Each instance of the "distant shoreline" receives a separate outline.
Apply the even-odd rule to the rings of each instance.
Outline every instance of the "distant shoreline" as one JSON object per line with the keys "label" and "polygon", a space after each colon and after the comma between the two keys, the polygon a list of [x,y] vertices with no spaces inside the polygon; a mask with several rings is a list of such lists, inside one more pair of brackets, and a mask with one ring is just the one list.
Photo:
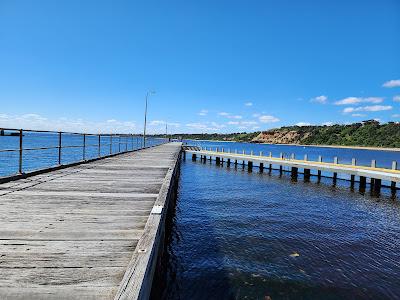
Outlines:
{"label": "distant shoreline", "polygon": [[244,142],[217,140],[206,140],[186,139],[186,140],[202,142],[212,142],[239,143],[257,144],[264,145],[269,145],[280,146],[278,145],[287,146],[309,147],[330,148],[352,149],[355,150],[366,150],[385,151],[400,152],[400,148],[375,147],[367,146],[354,146],[332,145],[316,145],[294,144],[284,144],[260,143]]}

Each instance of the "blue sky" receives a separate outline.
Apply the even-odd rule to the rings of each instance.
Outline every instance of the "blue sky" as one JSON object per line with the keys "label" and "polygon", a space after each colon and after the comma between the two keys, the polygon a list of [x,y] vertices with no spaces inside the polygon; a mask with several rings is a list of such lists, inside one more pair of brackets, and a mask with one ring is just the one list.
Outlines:
{"label": "blue sky", "polygon": [[143,127],[144,96],[149,89],[157,91],[149,100],[150,132],[164,132],[166,120],[172,132],[231,132],[260,130],[294,124],[315,124],[348,123],[375,118],[384,122],[400,120],[400,2],[396,0],[274,1],[265,0],[253,1],[84,1],[0,0],[0,126],[98,132],[140,132]]}

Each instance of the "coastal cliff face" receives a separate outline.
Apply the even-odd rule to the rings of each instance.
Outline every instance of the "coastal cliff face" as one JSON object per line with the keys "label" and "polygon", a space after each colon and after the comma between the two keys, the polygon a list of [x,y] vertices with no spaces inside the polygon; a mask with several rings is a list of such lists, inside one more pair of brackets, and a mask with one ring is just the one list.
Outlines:
{"label": "coastal cliff face", "polygon": [[252,142],[259,143],[283,144],[300,144],[312,134],[309,132],[304,132],[293,130],[284,130],[281,129],[277,130],[271,130],[259,133],[256,137],[252,139]]}

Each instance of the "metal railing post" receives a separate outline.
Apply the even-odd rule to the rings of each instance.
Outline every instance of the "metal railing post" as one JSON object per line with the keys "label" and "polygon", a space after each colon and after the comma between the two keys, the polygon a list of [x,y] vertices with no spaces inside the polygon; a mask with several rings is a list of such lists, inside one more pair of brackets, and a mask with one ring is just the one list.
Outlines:
{"label": "metal railing post", "polygon": [[86,158],[86,134],[83,134],[83,160],[87,159]]}
{"label": "metal railing post", "polygon": [[98,138],[98,157],[101,157],[101,136],[99,133]]}
{"label": "metal railing post", "polygon": [[59,136],[58,151],[58,164],[61,165],[61,157],[62,141],[62,132],[59,132]]}
{"label": "metal railing post", "polygon": [[22,168],[23,152],[23,131],[24,130],[20,129],[19,134],[19,173],[22,174]]}
{"label": "metal railing post", "polygon": [[118,152],[121,152],[121,137],[119,134],[118,147]]}
{"label": "metal railing post", "polygon": [[110,133],[110,156],[112,153],[112,136]]}
{"label": "metal railing post", "polygon": [[125,142],[126,140],[125,148],[125,152],[129,151],[128,150],[128,136],[125,136]]}

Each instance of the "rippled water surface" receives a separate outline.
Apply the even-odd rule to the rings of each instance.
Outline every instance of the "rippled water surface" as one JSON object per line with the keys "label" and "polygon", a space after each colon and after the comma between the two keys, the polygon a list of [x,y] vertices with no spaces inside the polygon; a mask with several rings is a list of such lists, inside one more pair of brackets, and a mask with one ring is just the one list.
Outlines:
{"label": "rippled water surface", "polygon": [[153,288],[153,298],[174,299],[270,299],[350,299],[395,299],[400,297],[400,209],[398,200],[392,200],[386,191],[378,198],[350,191],[348,182],[340,181],[335,188],[328,178],[319,184],[315,182],[304,183],[300,176],[298,182],[292,182],[288,173],[280,178],[277,172],[259,174],[256,168],[251,174],[242,169],[186,160],[182,162],[180,182],[177,201],[167,242],[167,251],[163,257],[167,267],[164,277],[158,278]]}

